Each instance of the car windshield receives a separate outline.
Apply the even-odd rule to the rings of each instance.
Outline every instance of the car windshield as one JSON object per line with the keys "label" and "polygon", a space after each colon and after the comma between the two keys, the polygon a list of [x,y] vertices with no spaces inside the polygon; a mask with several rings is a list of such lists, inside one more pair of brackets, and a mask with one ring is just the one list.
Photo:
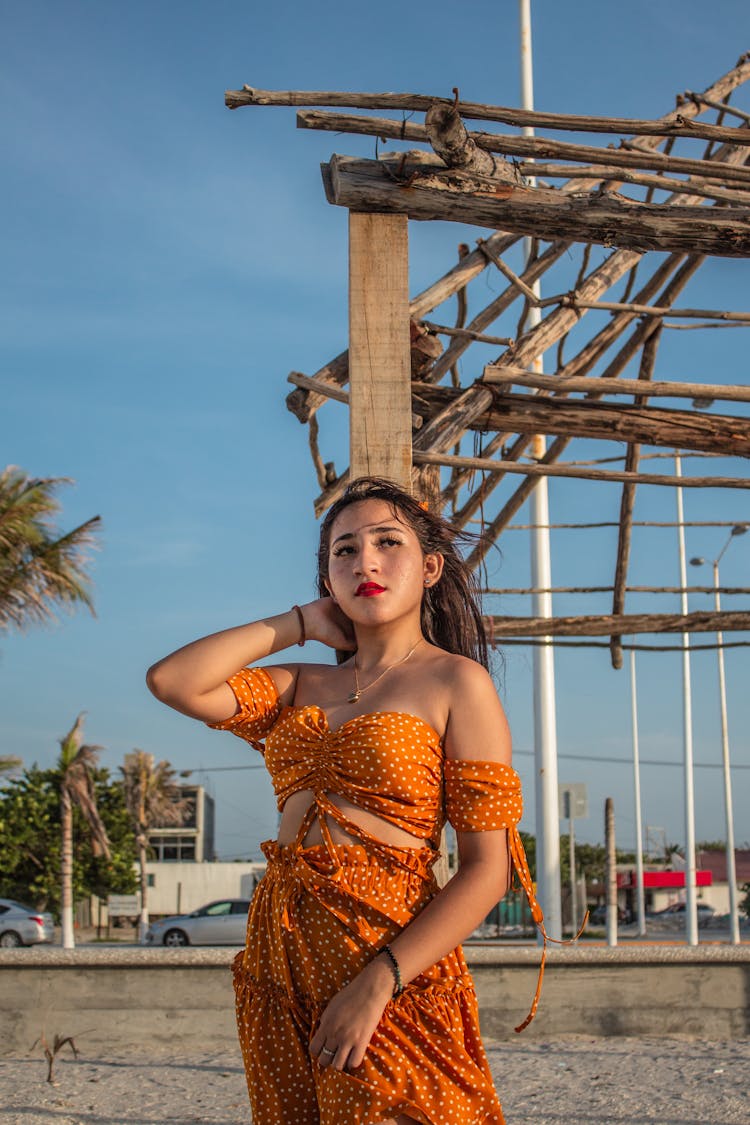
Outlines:
{"label": "car windshield", "polygon": [[12,909],[27,913],[37,913],[34,909],[28,906],[12,900],[8,902],[10,909]]}

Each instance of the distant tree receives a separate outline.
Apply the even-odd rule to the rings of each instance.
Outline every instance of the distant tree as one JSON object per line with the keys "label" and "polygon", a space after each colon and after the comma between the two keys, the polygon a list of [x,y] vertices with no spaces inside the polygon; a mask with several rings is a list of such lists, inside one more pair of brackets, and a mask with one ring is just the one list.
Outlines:
{"label": "distant tree", "polygon": [[[9,781],[0,792],[0,896],[18,899],[60,917],[61,893],[60,879],[61,843],[60,777],[57,769],[41,770],[35,765]],[[80,809],[73,808],[73,837],[76,843],[73,860],[73,898],[79,901],[93,894],[103,898],[112,893],[132,893],[136,890],[134,841],[121,781],[110,781],[107,769],[98,769],[92,774],[98,808],[110,839],[111,860],[94,855]]]}
{"label": "distant tree", "polygon": [[16,627],[22,629],[34,624],[45,623],[54,618],[56,607],[74,608],[81,603],[93,611],[90,578],[86,570],[87,552],[94,541],[93,533],[100,523],[98,516],[63,534],[52,521],[61,508],[54,494],[61,485],[72,483],[66,478],[33,478],[13,465],[0,472],[0,630]]}
{"label": "distant tree", "polygon": [[57,915],[60,897],[59,879],[60,865],[60,804],[57,772],[32,766],[20,778],[11,780],[0,794],[0,895],[27,902],[38,909],[50,909]]}
{"label": "distant tree", "polygon": [[750,882],[743,885],[742,889],[744,896],[739,904],[740,911],[744,913],[746,917],[750,918]]}
{"label": "distant tree", "polygon": [[61,754],[58,763],[60,783],[61,837],[61,915],[63,948],[73,948],[75,944],[73,926],[73,807],[79,808],[88,828],[94,857],[111,858],[109,840],[97,806],[93,774],[98,762],[100,748],[82,743],[83,717],[81,712],[68,733],[60,741]]}
{"label": "distant tree", "polygon": [[20,758],[13,756],[0,756],[0,777],[3,775],[12,773],[18,770],[22,766],[22,761]]}
{"label": "distant tree", "polygon": [[179,826],[192,806],[192,800],[182,797],[180,787],[174,780],[175,774],[169,762],[163,761],[156,763],[153,754],[136,749],[126,755],[122,769],[125,800],[135,837],[140,873],[141,907],[139,926],[139,940],[144,945],[149,924],[148,905],[148,884],[146,867],[149,847],[149,834],[154,827]]}

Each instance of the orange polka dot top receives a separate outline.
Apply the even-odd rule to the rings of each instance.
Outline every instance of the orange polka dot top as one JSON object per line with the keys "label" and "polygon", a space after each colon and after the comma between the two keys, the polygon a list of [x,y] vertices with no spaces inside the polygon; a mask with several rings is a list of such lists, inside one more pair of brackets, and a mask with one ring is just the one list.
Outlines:
{"label": "orange polka dot top", "polygon": [[[541,909],[537,901],[518,827],[523,811],[520,777],[512,767],[493,761],[445,759],[438,733],[423,719],[403,712],[381,711],[355,716],[334,729],[329,726],[325,711],[315,705],[282,707],[274,680],[264,668],[244,668],[227,681],[238,703],[238,713],[219,723],[209,724],[213,729],[228,730],[263,752],[280,811],[291,794],[301,790],[312,790],[318,810],[338,821],[342,827],[377,847],[380,843],[350,821],[326,794],[336,794],[437,848],[445,819],[459,832],[507,829],[509,855],[536,922],[546,940]],[[539,988],[535,1000],[525,1026],[536,1011]]]}
{"label": "orange polka dot top", "polygon": [[211,727],[230,731],[263,752],[280,811],[291,794],[301,790],[337,794],[416,837],[437,846],[445,818],[459,831],[478,831],[516,827],[523,812],[520,779],[512,767],[491,761],[445,759],[438,733],[423,719],[403,712],[381,711],[355,716],[336,728],[329,727],[326,712],[316,705],[282,707],[274,681],[264,668],[244,668],[228,681],[240,707],[237,714]]}

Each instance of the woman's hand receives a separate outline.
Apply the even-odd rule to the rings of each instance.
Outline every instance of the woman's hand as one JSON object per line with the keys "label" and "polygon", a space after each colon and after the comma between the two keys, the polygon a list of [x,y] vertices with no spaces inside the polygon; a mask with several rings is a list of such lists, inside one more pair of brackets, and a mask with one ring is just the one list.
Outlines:
{"label": "woman's hand", "polygon": [[315,640],[337,650],[356,651],[356,643],[354,631],[351,621],[340,609],[335,601],[330,597],[323,597],[315,601],[308,603],[302,607],[306,636],[307,640]]}
{"label": "woman's hand", "polygon": [[321,1067],[331,1066],[340,1071],[351,1070],[361,1065],[371,1039],[393,990],[393,975],[383,958],[376,958],[348,985],[335,995],[322,1013],[317,1029],[310,1043],[310,1051]]}

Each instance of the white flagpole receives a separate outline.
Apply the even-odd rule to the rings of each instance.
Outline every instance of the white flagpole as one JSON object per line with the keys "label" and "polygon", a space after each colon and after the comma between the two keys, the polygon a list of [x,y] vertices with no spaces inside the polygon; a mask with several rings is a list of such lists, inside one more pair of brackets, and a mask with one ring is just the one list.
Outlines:
{"label": "white flagpole", "polygon": [[[559,837],[559,812],[554,667],[554,652],[550,637],[544,643],[533,647],[534,691],[536,833],[536,856],[538,895],[545,914],[547,934],[558,939],[562,937]],[[532,586],[537,590],[551,588],[548,485],[546,477],[541,477],[531,495],[531,521],[535,526],[531,533],[531,558]],[[519,0],[522,109],[533,109],[533,84],[530,0]],[[552,618],[552,599],[549,593],[533,595],[533,615]],[[535,435],[532,454],[539,459],[544,454],[547,445],[543,435]],[[542,320],[539,308],[531,307],[527,324],[532,328]],[[524,238],[524,249],[527,260],[531,252],[531,239]],[[542,372],[541,356],[532,364],[535,371]],[[533,127],[523,127],[523,136],[533,136]],[[533,284],[534,295],[540,295],[539,281]]]}

